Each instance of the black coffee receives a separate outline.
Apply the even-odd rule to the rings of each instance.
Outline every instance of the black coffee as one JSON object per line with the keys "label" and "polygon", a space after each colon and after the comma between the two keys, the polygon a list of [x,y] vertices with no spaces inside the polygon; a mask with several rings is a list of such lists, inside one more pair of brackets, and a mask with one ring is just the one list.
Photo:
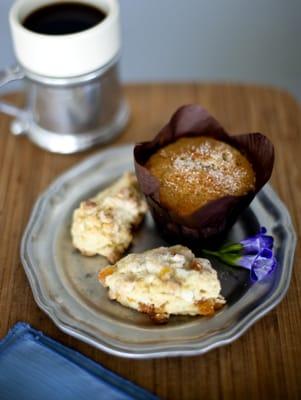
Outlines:
{"label": "black coffee", "polygon": [[69,2],[60,2],[62,3],[51,4],[37,9],[27,16],[23,22],[24,27],[34,32],[42,34],[53,35],[60,35],[76,33],[86,30],[93,27],[105,19],[106,15],[103,11],[93,6],[81,3]]}

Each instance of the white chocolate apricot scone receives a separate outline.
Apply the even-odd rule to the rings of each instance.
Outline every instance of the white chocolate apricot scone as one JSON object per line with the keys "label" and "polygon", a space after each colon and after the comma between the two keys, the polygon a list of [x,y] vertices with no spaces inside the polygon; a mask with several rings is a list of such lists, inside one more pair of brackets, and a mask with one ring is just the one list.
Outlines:
{"label": "white chocolate apricot scone", "polygon": [[88,256],[101,255],[105,257],[112,263],[116,262],[130,245],[133,239],[133,229],[137,227],[142,221],[147,210],[146,202],[139,190],[137,180],[133,173],[127,172],[113,184],[99,193],[94,197],[82,202],[79,207],[74,211],[71,229],[72,240],[74,247],[80,251],[83,255]]}
{"label": "white chocolate apricot scone", "polygon": [[114,265],[107,266],[99,272],[98,278],[102,285],[109,289],[108,294],[110,299],[116,300],[125,306],[147,314],[156,322],[166,322],[171,314],[184,315],[212,315],[225,304],[225,300],[221,295],[221,286],[216,272],[212,267],[209,260],[195,257],[193,253],[186,247],[178,245],[170,247],[162,247],[139,254],[131,254],[123,258]]}

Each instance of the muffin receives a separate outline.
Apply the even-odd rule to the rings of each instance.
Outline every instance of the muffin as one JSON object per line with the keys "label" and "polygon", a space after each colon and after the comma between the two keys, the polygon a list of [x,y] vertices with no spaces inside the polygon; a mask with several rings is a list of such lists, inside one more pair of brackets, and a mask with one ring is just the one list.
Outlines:
{"label": "muffin", "polygon": [[201,207],[210,202],[226,196],[242,196],[254,190],[255,186],[255,175],[251,163],[235,148],[228,144],[206,136],[200,137],[183,137],[168,145],[160,149],[150,157],[145,166],[153,176],[157,178],[160,183],[160,201],[163,206],[182,216],[191,214]]}
{"label": "muffin", "polygon": [[216,272],[212,267],[209,260],[195,257],[193,253],[186,247],[178,245],[171,247],[162,247],[136,254],[131,254],[123,258],[114,265],[106,267],[100,271],[98,277],[101,284],[109,290],[108,294],[110,299],[115,300],[125,306],[147,314],[155,322],[159,323],[166,322],[171,315],[188,315],[192,316],[199,315],[211,316],[226,303],[221,294],[221,286]]}
{"label": "muffin", "polygon": [[137,144],[134,149],[134,155],[136,174],[142,191],[145,195],[159,233],[171,243],[183,243],[195,248],[203,246],[217,246],[231,227],[271,176],[274,162],[274,147],[267,137],[260,133],[249,133],[232,136],[202,107],[195,105],[182,106],[174,115],[169,122],[152,141]]}

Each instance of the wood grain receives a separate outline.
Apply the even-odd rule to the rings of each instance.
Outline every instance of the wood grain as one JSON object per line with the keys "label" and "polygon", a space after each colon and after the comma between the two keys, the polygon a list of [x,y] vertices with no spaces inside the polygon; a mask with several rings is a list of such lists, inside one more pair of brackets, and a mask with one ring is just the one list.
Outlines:
{"label": "wood grain", "polygon": [[[287,295],[280,305],[261,320],[236,342],[202,356],[194,357],[138,361],[117,358],[106,354],[74,339],[58,330],[49,318],[36,306],[19,258],[20,239],[37,196],[62,172],[99,149],[77,155],[65,156],[50,154],[38,148],[23,137],[16,138],[9,134],[9,118],[1,114],[0,119],[0,295],[0,339],[18,321],[25,321],[61,342],[76,349],[114,371],[148,389],[164,399],[242,399],[297,399],[301,397],[301,273],[300,249],[298,245],[291,285]],[[231,133],[261,131],[271,138],[276,148],[276,162],[272,184],[290,211],[299,237],[301,230],[301,119],[300,108],[294,99],[286,93],[272,88],[229,84],[196,84],[174,85],[149,84],[126,86],[126,93],[132,109],[132,119],[124,134],[114,144],[139,141],[152,137],[161,127],[179,105],[197,102],[209,109]],[[19,105],[23,99],[19,93],[6,98]]]}

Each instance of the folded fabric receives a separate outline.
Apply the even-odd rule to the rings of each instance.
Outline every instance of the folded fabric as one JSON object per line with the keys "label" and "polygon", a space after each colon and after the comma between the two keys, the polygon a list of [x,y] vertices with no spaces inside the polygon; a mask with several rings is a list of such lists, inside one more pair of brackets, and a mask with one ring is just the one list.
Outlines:
{"label": "folded fabric", "polygon": [[39,332],[24,323],[17,323],[0,343],[0,400],[7,400],[98,400],[102,399],[115,400],[126,400],[133,399],[154,400],[159,398],[101,366],[75,351],[62,345]]}

